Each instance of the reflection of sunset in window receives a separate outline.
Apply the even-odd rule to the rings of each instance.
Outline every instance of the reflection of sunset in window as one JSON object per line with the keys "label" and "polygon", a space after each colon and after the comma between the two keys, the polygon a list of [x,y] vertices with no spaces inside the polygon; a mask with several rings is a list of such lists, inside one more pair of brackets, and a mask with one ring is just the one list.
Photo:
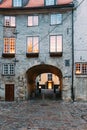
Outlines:
{"label": "reflection of sunset in window", "polygon": [[56,36],[50,36],[50,52],[62,52],[62,36],[58,36],[54,35]]}
{"label": "reflection of sunset in window", "polygon": [[37,53],[38,51],[38,37],[28,37],[28,41],[26,42],[28,42],[27,47],[27,52],[30,53]]}
{"label": "reflection of sunset in window", "polygon": [[28,46],[28,52],[32,52],[32,43],[29,43]]}
{"label": "reflection of sunset in window", "polygon": [[15,38],[5,38],[4,41],[4,53],[15,53]]}
{"label": "reflection of sunset in window", "polygon": [[80,64],[76,64],[76,74],[81,74],[81,71]]}
{"label": "reflection of sunset in window", "polygon": [[10,53],[15,53],[15,40],[16,39],[12,38],[10,40]]}

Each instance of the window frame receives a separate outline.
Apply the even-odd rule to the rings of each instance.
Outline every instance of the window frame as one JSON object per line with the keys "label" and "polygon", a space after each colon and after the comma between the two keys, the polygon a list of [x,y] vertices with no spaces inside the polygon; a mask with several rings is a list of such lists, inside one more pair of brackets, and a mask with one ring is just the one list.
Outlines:
{"label": "window frame", "polygon": [[[4,16],[4,26],[7,27],[16,27],[16,17],[14,16]],[[9,23],[9,25],[6,24],[6,17],[10,18],[8,19]],[[12,18],[14,18],[14,24],[12,26]]]}
{"label": "window frame", "polygon": [[[39,25],[39,16],[37,15],[29,15],[28,18],[28,24],[27,22],[28,27],[34,27]],[[37,24],[33,23],[35,22],[35,17],[37,17]],[[29,17],[31,17],[31,24],[29,24]]]}
{"label": "window frame", "polygon": [[[38,57],[39,53],[39,36],[27,36],[26,51],[26,56],[29,57]],[[28,38],[31,38],[32,42],[31,45],[32,43],[34,46],[35,42],[34,44],[35,40],[36,37],[38,42],[37,44],[37,48],[38,52],[37,50],[36,53],[34,49],[36,48],[32,48],[32,49],[29,53],[28,49],[28,45],[29,41],[28,43]],[[32,44],[31,47],[33,47]]]}
{"label": "window frame", "polygon": [[[20,7],[24,6],[23,5],[23,1],[21,0],[20,1],[21,2],[19,6],[18,2],[19,3],[19,0],[13,0],[13,7],[17,7],[15,8]],[[16,3],[16,4],[15,5],[15,3]]]}
{"label": "window frame", "polygon": [[[45,6],[51,6],[56,5],[56,0],[45,0]],[[54,4],[51,3],[52,1],[53,3]]]}
{"label": "window frame", "polygon": [[[16,39],[13,37],[7,38],[9,37],[4,37],[3,47],[3,51],[2,56],[5,57],[12,57],[10,58],[15,57],[16,49]],[[8,52],[5,52],[5,48],[6,50]],[[7,43],[4,41],[7,40]],[[11,41],[11,40],[13,40],[12,44]],[[12,52],[13,49],[14,52]]]}
{"label": "window frame", "polygon": [[[58,57],[62,56],[63,50],[63,35],[50,35],[50,41],[49,48],[50,56],[55,57],[60,56]],[[51,43],[52,45],[51,41],[52,43],[51,38],[52,36],[56,38],[54,42],[55,47],[54,48],[54,49],[57,49],[55,50],[56,51],[51,51]],[[57,37],[61,37],[61,43],[62,41],[60,48],[61,46],[61,51],[59,50],[57,50],[59,48],[57,48],[58,44],[57,46],[58,43],[55,41],[58,41]],[[53,48],[53,44],[52,47]]]}
{"label": "window frame", "polygon": [[[50,25],[61,25],[62,23],[63,17],[61,13],[56,13],[54,14],[50,14]],[[58,19],[60,19],[56,17],[58,16],[61,17],[61,21],[59,23]],[[54,16],[54,20],[53,20],[52,21],[52,16]],[[52,22],[54,21],[54,23]]]}
{"label": "window frame", "polygon": [[[14,63],[4,63],[2,64],[2,75],[4,75],[4,76],[14,76],[15,75],[15,66]],[[7,67],[5,68],[5,67]],[[6,65],[6,66],[5,65]]]}
{"label": "window frame", "polygon": [[[76,62],[75,65],[75,74],[78,75],[87,75],[87,63],[83,62]],[[77,71],[77,72],[76,73],[76,71]]]}

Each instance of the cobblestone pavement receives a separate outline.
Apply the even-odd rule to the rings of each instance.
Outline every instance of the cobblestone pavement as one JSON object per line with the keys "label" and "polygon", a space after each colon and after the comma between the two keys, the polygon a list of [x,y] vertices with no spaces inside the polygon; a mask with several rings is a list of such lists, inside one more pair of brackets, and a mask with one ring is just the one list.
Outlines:
{"label": "cobblestone pavement", "polygon": [[73,103],[69,102],[45,100],[32,100],[28,101],[12,102],[0,102],[0,130],[87,130],[87,103],[75,102]]}

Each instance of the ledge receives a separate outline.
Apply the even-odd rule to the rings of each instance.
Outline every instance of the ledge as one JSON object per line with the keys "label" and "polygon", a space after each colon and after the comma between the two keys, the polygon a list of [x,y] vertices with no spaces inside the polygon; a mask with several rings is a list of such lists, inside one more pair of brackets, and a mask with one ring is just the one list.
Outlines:
{"label": "ledge", "polygon": [[39,53],[26,53],[26,57],[32,58],[40,56],[39,55]]}
{"label": "ledge", "polygon": [[57,53],[54,52],[50,52],[50,56],[53,57],[61,57],[62,56],[62,52],[55,52]]}
{"label": "ledge", "polygon": [[5,53],[4,54],[3,52],[2,57],[7,58],[14,58],[15,56],[15,54]]}

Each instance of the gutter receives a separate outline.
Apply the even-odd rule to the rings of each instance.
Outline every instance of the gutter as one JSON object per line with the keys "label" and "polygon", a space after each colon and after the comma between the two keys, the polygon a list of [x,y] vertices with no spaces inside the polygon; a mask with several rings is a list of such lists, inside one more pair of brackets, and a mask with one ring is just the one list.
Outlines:
{"label": "gutter", "polygon": [[62,9],[67,8],[65,9],[74,7],[74,4],[72,2],[71,4],[59,5],[46,6],[36,7],[12,7],[8,8],[10,7],[5,8],[1,7],[3,8],[0,7],[0,11],[7,11],[7,9],[10,10],[15,10],[13,11],[18,10],[33,10],[36,9],[34,10],[38,9],[36,10],[45,9],[52,9],[56,8],[59,9],[57,8]]}
{"label": "gutter", "polygon": [[74,91],[74,25],[73,12],[73,8],[72,11],[72,82],[71,93],[71,97],[74,103],[75,96]]}

